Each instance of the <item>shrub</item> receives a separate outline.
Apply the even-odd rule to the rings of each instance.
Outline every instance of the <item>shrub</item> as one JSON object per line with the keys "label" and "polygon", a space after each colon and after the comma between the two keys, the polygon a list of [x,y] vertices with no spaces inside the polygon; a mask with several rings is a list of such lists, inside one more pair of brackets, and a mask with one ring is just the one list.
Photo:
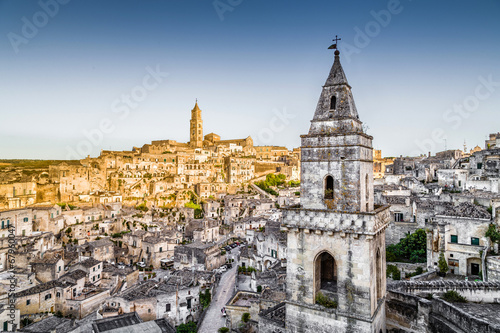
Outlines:
{"label": "shrub", "polygon": [[260,285],[258,286],[257,287],[257,291],[258,293],[262,292],[262,286]]}
{"label": "shrub", "polygon": [[449,302],[466,303],[467,301],[467,299],[454,290],[450,290],[450,291],[445,292],[442,297],[444,300]]}
{"label": "shrub", "polygon": [[229,332],[229,328],[225,327],[221,327],[218,329],[218,333],[227,333]]}
{"label": "shrub", "polygon": [[444,256],[444,252],[442,251],[441,251],[438,262],[438,266],[439,272],[441,275],[445,275],[448,271],[448,265]]}
{"label": "shrub", "polygon": [[141,204],[136,206],[135,208],[138,210],[145,212],[149,211],[148,210],[148,209],[145,202]]}
{"label": "shrub", "polygon": [[246,312],[242,314],[241,321],[245,323],[246,323],[250,320],[251,316],[250,313]]}
{"label": "shrub", "polygon": [[203,309],[207,308],[210,305],[211,299],[210,289],[206,289],[205,292],[200,292],[199,296],[200,298],[200,304],[202,305]]}
{"label": "shrub", "polygon": [[336,308],[337,306],[337,302],[331,299],[322,293],[320,292],[318,292],[315,299],[316,303],[327,308]]}
{"label": "shrub", "polygon": [[388,277],[390,277],[394,280],[400,280],[401,278],[401,274],[397,266],[393,265],[388,265],[386,271],[386,276]]}
{"label": "shrub", "polygon": [[196,333],[197,327],[195,323],[193,322],[187,322],[189,323],[179,325],[177,328],[176,332],[179,333]]}

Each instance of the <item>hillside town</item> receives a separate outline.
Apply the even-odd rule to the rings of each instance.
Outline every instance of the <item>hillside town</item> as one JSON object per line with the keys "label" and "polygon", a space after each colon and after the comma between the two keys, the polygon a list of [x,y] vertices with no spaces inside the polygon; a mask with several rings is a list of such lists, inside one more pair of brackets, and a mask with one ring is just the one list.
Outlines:
{"label": "hillside town", "polygon": [[415,156],[386,157],[372,147],[372,137],[363,129],[346,76],[340,62],[340,52],[335,49],[334,63],[322,90],[308,135],[301,136],[301,147],[255,146],[251,137],[223,140],[215,133],[204,134],[202,112],[197,101],[190,113],[189,143],[163,139],[124,151],[102,150],[99,156],[70,161],[40,162],[4,161],[0,166],[0,289],[0,321],[3,331],[36,332],[261,332],[500,332],[500,323],[497,314],[500,309],[500,133],[489,134],[489,139],[471,149],[455,149]]}

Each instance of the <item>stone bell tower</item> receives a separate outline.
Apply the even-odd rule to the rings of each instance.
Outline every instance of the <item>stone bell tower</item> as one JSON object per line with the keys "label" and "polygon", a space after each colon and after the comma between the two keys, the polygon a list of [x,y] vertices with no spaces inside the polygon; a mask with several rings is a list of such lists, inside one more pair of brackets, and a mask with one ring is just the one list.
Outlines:
{"label": "stone bell tower", "polygon": [[203,123],[201,115],[201,110],[198,106],[197,101],[194,107],[191,111],[190,130],[190,138],[189,145],[193,148],[201,148],[203,144]]}
{"label": "stone bell tower", "polygon": [[283,230],[288,233],[286,331],[291,333],[308,332],[321,333],[344,332],[385,332],[385,296],[386,290],[385,229],[388,225],[389,217],[388,206],[374,208],[373,189],[373,160],[372,137],[364,132],[346,76],[340,63],[340,52],[336,49],[334,62],[323,88],[307,135],[301,135],[301,206],[283,209]]}

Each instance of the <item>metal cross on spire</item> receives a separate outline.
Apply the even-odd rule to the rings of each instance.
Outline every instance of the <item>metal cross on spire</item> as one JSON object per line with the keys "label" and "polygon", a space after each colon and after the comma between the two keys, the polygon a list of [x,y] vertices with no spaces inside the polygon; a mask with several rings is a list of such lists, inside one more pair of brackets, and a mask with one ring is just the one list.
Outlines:
{"label": "metal cross on spire", "polygon": [[339,36],[337,34],[335,38],[336,39],[331,40],[335,42],[335,44],[333,44],[327,49],[336,49],[336,50],[338,49],[337,46],[338,41],[342,39],[337,37]]}

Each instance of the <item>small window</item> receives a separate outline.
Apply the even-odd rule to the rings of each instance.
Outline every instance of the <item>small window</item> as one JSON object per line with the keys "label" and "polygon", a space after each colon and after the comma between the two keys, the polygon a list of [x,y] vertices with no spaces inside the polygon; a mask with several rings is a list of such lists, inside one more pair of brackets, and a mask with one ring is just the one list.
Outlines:
{"label": "small window", "polygon": [[26,304],[27,306],[30,305],[31,301],[28,299],[27,301],[26,299]]}
{"label": "small window", "polygon": [[479,242],[479,238],[472,237],[471,240],[471,245],[480,245]]}
{"label": "small window", "polygon": [[330,110],[336,110],[336,96],[332,96],[330,102]]}
{"label": "small window", "polygon": [[171,304],[166,304],[166,312],[170,312],[171,310]]}
{"label": "small window", "polygon": [[148,313],[151,313],[151,309],[148,309]]}
{"label": "small window", "polygon": [[397,222],[402,222],[403,220],[403,213],[394,213],[394,221]]}
{"label": "small window", "polygon": [[450,242],[453,243],[458,243],[458,236],[456,235],[451,235],[451,239]]}
{"label": "small window", "polygon": [[57,292],[56,295],[57,298],[60,298],[61,295],[60,292]]}
{"label": "small window", "polygon": [[327,199],[333,199],[334,197],[334,184],[333,177],[329,175],[325,178],[325,187],[324,198]]}
{"label": "small window", "polygon": [[191,309],[191,299],[189,299],[191,298],[187,299],[187,309]]}
{"label": "small window", "polygon": [[482,163],[477,163],[477,169],[482,169]]}

